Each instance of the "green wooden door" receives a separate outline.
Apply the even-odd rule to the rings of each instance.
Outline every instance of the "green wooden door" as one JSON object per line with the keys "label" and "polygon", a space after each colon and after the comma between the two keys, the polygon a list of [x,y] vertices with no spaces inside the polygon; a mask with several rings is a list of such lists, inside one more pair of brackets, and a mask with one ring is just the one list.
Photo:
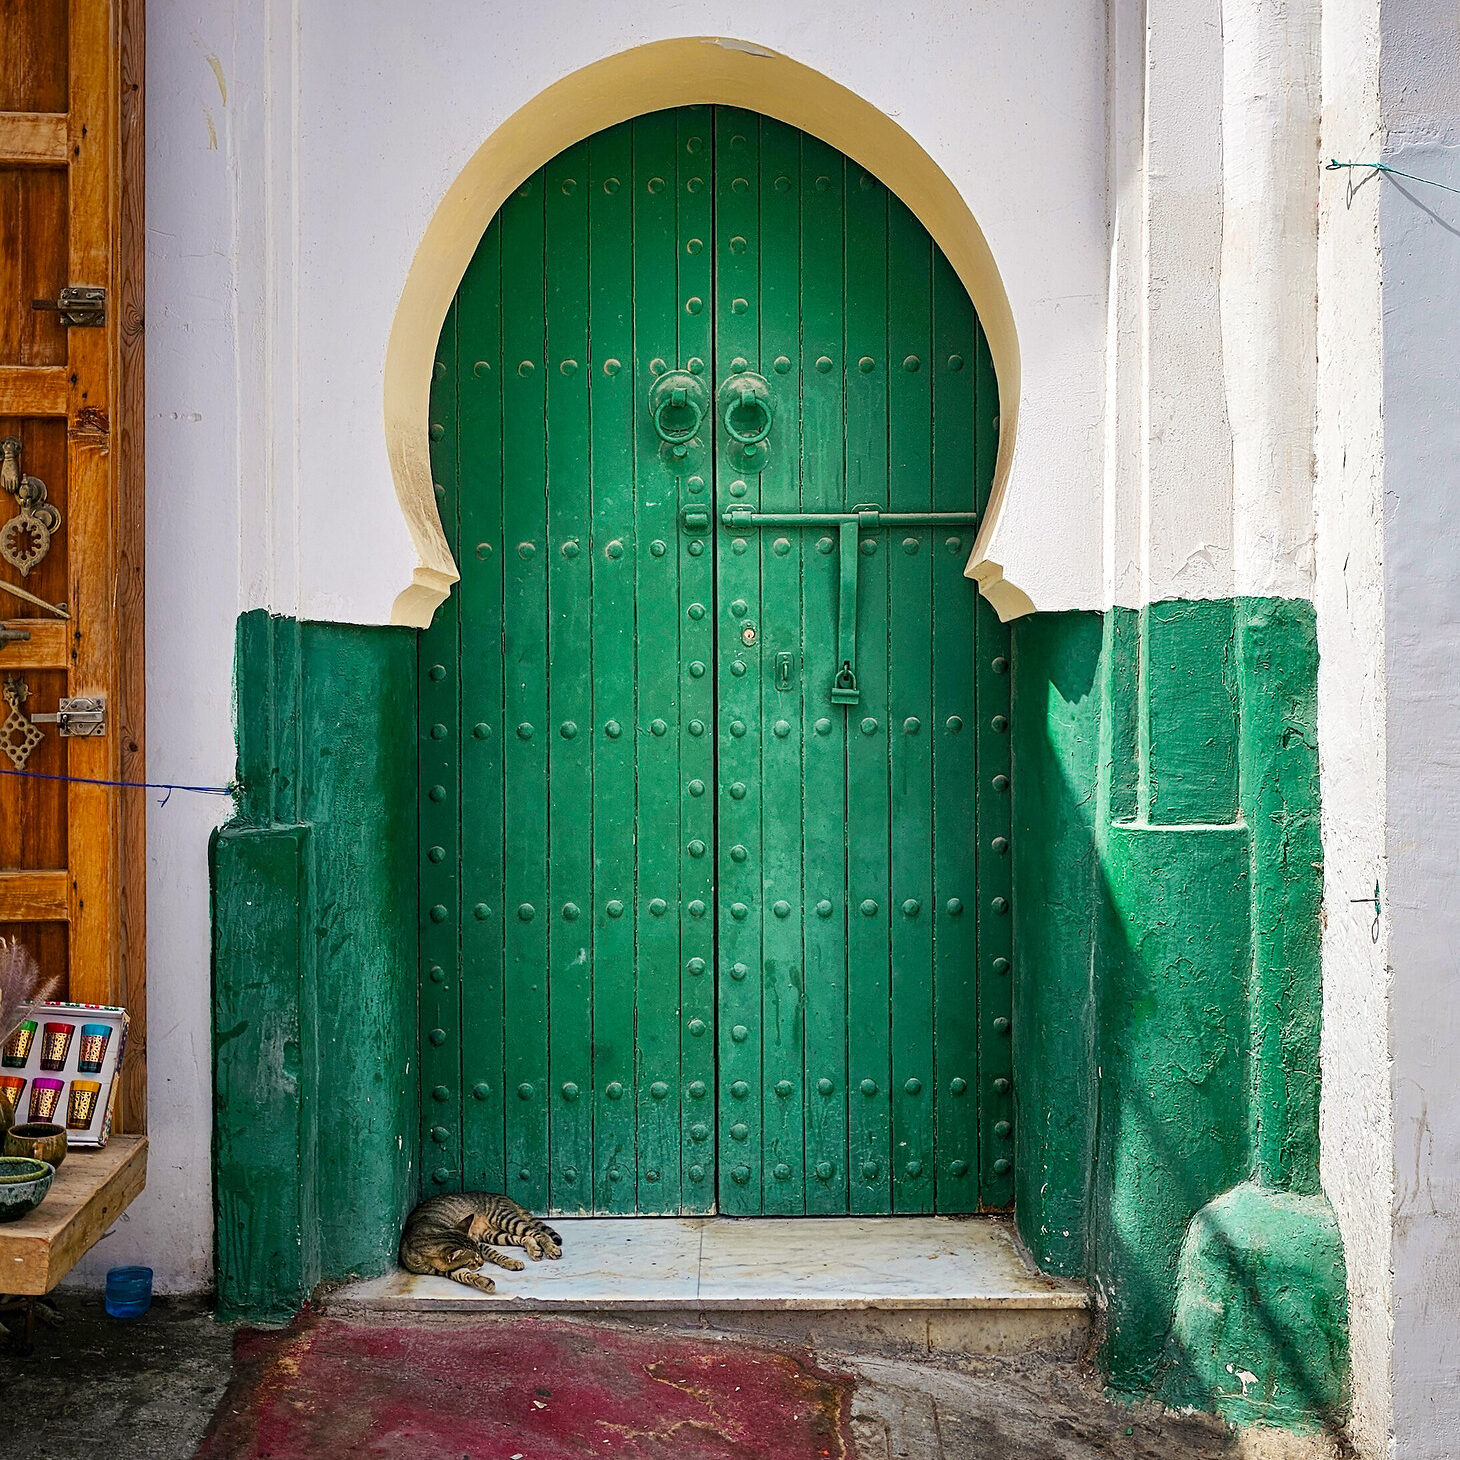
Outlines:
{"label": "green wooden door", "polygon": [[1012,1199],[1007,633],[962,573],[992,477],[998,402],[987,346],[963,287],[920,223],[876,180],[810,135],[740,110],[693,108],[644,116],[578,144],[524,183],[490,225],[441,334],[431,408],[434,477],[461,582],[420,639],[422,1190],[501,1189],[532,1208],[562,1212],[888,1213],[973,1211]]}

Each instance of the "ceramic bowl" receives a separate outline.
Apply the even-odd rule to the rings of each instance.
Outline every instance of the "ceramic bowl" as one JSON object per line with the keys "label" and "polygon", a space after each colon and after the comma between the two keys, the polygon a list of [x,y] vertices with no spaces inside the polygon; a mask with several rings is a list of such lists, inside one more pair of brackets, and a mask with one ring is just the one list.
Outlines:
{"label": "ceramic bowl", "polygon": [[62,1164],[68,1149],[66,1129],[59,1124],[35,1122],[13,1125],[5,1135],[0,1150],[4,1156],[27,1157],[48,1163],[56,1169]]}
{"label": "ceramic bowl", "polygon": [[26,1157],[0,1157],[0,1222],[14,1221],[24,1216],[39,1205],[50,1188],[55,1170],[49,1163]]}

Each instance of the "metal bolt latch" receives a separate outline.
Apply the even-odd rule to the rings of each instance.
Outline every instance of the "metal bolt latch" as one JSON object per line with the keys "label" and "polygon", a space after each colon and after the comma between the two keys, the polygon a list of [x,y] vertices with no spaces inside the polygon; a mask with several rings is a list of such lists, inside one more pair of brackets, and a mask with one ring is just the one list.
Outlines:
{"label": "metal bolt latch", "polygon": [[63,327],[104,327],[107,315],[107,296],[105,288],[93,286],[67,285],[61,289],[57,298],[52,300],[36,299],[31,302],[34,309],[57,311]]}
{"label": "metal bolt latch", "polygon": [[30,630],[25,629],[15,629],[0,625],[0,648],[11,643],[30,641],[31,636]]}
{"label": "metal bolt latch", "polygon": [[56,713],[33,714],[29,717],[33,723],[53,723],[57,725],[59,735],[64,738],[103,736],[106,732],[106,703],[105,696],[60,698]]}

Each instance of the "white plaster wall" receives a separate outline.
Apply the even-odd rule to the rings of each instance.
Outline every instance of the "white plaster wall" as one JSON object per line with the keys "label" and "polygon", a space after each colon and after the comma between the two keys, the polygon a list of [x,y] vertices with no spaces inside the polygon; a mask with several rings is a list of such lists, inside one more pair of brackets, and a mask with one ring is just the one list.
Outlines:
{"label": "white plaster wall", "polygon": [[1072,0],[1026,6],[919,0],[891,23],[886,9],[871,5],[744,0],[730,12],[710,2],[647,7],[624,0],[516,6],[501,0],[441,0],[427,7],[372,2],[299,6],[297,278],[300,524],[299,607],[306,616],[383,622],[412,565],[399,524],[383,446],[380,371],[388,329],[407,269],[433,209],[472,152],[502,121],[552,81],[603,56],[650,40],[730,31],[815,67],[891,114],[949,173],[983,226],[1011,299],[1022,354],[1024,385],[1016,472],[1036,487],[1010,510],[1042,542],[1052,516],[1072,549],[1058,570],[1016,530],[1010,539],[1020,572],[1052,607],[1091,601],[1099,592],[1099,558],[1079,545],[1098,539],[1105,278],[1106,273],[1104,9]]}
{"label": "white plaster wall", "polygon": [[[1384,640],[1387,683],[1387,873],[1394,1101],[1394,1453],[1406,1460],[1451,1460],[1460,1448],[1460,1010],[1460,954],[1453,911],[1460,878],[1460,747],[1453,732],[1460,701],[1460,506],[1460,355],[1454,326],[1460,295],[1460,195],[1387,176],[1377,191],[1384,308]],[[1436,0],[1383,0],[1379,74],[1387,162],[1404,171],[1460,189],[1460,12]]]}
{"label": "white plaster wall", "polygon": [[[1382,317],[1377,178],[1334,172],[1321,173],[1317,351],[1316,608],[1319,645],[1318,700],[1324,882],[1321,1175],[1342,1232],[1349,1279],[1354,1441],[1365,1460],[1390,1454],[1392,1347],[1391,1211],[1394,1192],[1388,973],[1391,922],[1382,917],[1374,940],[1372,903],[1356,903],[1379,883],[1383,903],[1391,885],[1385,870],[1385,667],[1384,662]],[[1322,154],[1374,158],[1380,145],[1378,63],[1379,0],[1325,0],[1322,22]]]}
{"label": "white plaster wall", "polygon": [[[1110,245],[1104,450],[1102,596],[1088,607],[1238,594],[1310,597],[1312,589],[1319,0],[1112,0],[1109,45]],[[1016,477],[1009,502],[1055,510],[1044,486]],[[1040,579],[1032,596],[1037,608],[1056,607]],[[1046,556],[1067,544],[1035,539]],[[1023,561],[1011,548],[1000,561]]]}

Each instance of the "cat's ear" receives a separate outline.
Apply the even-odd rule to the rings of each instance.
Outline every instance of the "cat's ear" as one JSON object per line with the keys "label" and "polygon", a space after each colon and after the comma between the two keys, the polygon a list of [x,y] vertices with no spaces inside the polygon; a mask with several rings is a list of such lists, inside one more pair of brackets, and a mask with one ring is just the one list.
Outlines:
{"label": "cat's ear", "polygon": [[472,1229],[476,1219],[476,1214],[472,1213],[462,1218],[453,1229],[470,1239],[472,1235]]}

